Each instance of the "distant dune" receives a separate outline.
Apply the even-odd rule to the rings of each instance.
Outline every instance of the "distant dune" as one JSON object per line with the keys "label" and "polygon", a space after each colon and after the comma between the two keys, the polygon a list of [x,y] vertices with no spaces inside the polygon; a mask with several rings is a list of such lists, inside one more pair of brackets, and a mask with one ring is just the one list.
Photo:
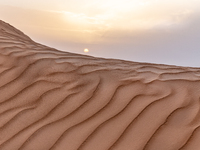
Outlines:
{"label": "distant dune", "polygon": [[200,68],[194,68],[132,62],[113,59],[106,59],[64,52],[36,43],[27,36],[7,23],[0,21],[0,150],[180,150],[200,150]]}

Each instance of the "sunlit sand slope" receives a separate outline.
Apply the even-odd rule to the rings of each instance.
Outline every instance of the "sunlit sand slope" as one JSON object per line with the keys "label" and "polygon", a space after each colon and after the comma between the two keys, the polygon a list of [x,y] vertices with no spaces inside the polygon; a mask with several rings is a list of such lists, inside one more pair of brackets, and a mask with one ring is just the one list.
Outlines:
{"label": "sunlit sand slope", "polygon": [[0,20],[0,150],[179,150],[200,150],[200,144],[200,69],[152,64],[131,62],[119,60],[104,59],[58,51],[34,42],[28,37],[18,30]]}

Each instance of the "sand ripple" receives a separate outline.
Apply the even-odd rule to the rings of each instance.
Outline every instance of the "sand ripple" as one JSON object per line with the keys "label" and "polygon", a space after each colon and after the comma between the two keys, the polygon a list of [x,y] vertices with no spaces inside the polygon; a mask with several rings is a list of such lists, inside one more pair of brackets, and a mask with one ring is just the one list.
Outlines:
{"label": "sand ripple", "polygon": [[200,68],[191,68],[153,64],[132,62],[120,60],[98,58],[59,51],[37,43],[33,41],[27,36],[10,25],[0,21],[0,150],[179,150],[199,150],[200,130]]}

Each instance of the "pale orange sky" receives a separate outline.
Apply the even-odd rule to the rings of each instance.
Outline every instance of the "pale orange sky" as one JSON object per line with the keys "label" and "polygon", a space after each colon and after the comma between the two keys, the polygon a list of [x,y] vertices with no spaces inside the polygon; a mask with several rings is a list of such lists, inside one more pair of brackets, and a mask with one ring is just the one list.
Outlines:
{"label": "pale orange sky", "polygon": [[196,56],[200,56],[200,31],[199,27],[200,23],[200,14],[199,10],[200,6],[200,1],[196,0],[66,0],[50,0],[46,1],[32,0],[0,0],[0,19],[4,20],[22,31],[36,41],[61,50],[79,53],[84,53],[84,49],[88,47],[89,51],[87,54],[95,56],[117,58],[135,61],[162,63],[189,66],[200,66],[200,59]]}

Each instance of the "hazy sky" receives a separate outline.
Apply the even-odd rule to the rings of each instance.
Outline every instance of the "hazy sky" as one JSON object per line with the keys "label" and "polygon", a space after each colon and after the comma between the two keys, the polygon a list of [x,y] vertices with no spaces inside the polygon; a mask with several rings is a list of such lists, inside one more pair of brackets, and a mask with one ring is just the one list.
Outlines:
{"label": "hazy sky", "polygon": [[158,63],[170,64],[186,66],[200,66],[200,0],[45,0],[0,0],[0,19],[9,23],[22,31],[34,40],[38,42],[61,50],[84,54],[84,47],[89,49],[88,55],[110,58],[116,58],[134,61]]}

